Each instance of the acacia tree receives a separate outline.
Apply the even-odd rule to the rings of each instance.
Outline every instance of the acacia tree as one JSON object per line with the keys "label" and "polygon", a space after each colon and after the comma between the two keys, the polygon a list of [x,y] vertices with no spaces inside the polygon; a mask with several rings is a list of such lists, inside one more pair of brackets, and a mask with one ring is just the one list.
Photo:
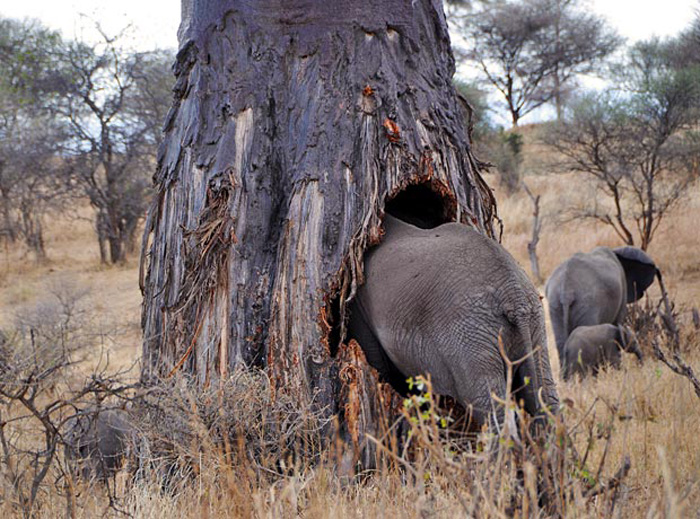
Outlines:
{"label": "acacia tree", "polygon": [[71,166],[71,182],[89,201],[95,212],[95,224],[102,263],[124,261],[129,248],[133,247],[136,230],[145,213],[149,188],[148,180],[160,134],[161,125],[170,96],[168,66],[171,60],[169,53],[139,53],[120,48],[118,38],[104,37],[104,41],[91,46],[83,42],[69,42],[62,51],[59,85],[62,101],[58,111],[69,124],[72,144],[69,155]]}
{"label": "acacia tree", "polygon": [[546,52],[552,67],[552,99],[556,108],[557,120],[561,120],[563,116],[564,101],[570,94],[575,85],[577,76],[594,73],[601,63],[621,45],[623,40],[607,23],[604,18],[595,15],[579,0],[550,0],[542,5],[552,13],[552,22],[547,29],[551,52]]}
{"label": "acacia tree", "polygon": [[357,444],[367,431],[376,433],[378,400],[376,380],[356,344],[344,342],[345,308],[363,279],[363,252],[381,239],[381,217],[385,210],[403,211],[427,225],[457,219],[491,235],[495,206],[491,193],[478,174],[464,127],[463,109],[452,85],[454,62],[441,4],[428,0],[348,1],[341,10],[327,1],[252,2],[185,0],[176,70],[175,101],[167,119],[155,177],[157,193],[147,219],[142,269],[144,352],[144,378],[167,376],[181,368],[202,385],[213,383],[241,365],[266,367],[276,391],[286,391],[302,402],[312,402],[326,416],[339,414],[347,437]]}
{"label": "acacia tree", "polygon": [[562,97],[577,75],[588,73],[619,46],[621,40],[603,19],[580,8],[578,0],[500,0],[493,2],[484,2],[480,9],[472,11],[469,16],[454,19],[458,29],[466,35],[467,49],[462,56],[476,64],[488,84],[496,88],[504,99],[514,127],[524,115],[553,100],[561,116]]}
{"label": "acacia tree", "polygon": [[21,238],[34,255],[37,261],[44,261],[47,257],[44,239],[44,221],[48,213],[59,210],[67,202],[67,191],[60,179],[67,169],[59,157],[60,150],[67,137],[64,126],[46,114],[19,119],[12,125],[12,137],[3,141],[1,153],[5,158],[0,165],[0,195],[2,196],[5,221],[10,237],[12,232]]}
{"label": "acacia tree", "polygon": [[473,150],[477,157],[488,158],[488,162],[483,162],[482,165],[497,173],[499,184],[512,194],[521,187],[521,172],[522,158],[521,154],[523,142],[520,134],[515,131],[506,131],[501,127],[497,127],[490,121],[487,93],[474,84],[469,83],[455,82],[455,86],[459,94],[463,96],[471,108],[467,116],[467,124],[471,134]]}
{"label": "acacia tree", "polygon": [[61,44],[58,34],[47,29],[37,22],[0,19],[0,236],[11,241],[21,238],[40,261],[46,258],[43,233],[43,220],[47,211],[58,208],[65,190],[60,189],[59,172],[61,165],[57,157],[67,137],[64,125],[53,116],[52,109],[56,100],[51,84],[51,70],[56,68],[55,51]]}
{"label": "acacia tree", "polygon": [[688,185],[700,175],[700,140],[694,129],[700,119],[700,70],[693,68],[677,69],[669,65],[666,47],[657,41],[641,42],[633,48],[624,67],[625,77],[619,80],[626,83],[628,90],[623,96],[612,92],[586,95],[574,105],[569,119],[551,127],[545,139],[564,158],[560,165],[565,169],[582,173],[595,180],[597,188],[609,200],[608,204],[595,204],[577,208],[574,217],[595,219],[611,226],[626,244],[635,245],[637,235],[641,249],[647,249],[666,213],[681,199]]}

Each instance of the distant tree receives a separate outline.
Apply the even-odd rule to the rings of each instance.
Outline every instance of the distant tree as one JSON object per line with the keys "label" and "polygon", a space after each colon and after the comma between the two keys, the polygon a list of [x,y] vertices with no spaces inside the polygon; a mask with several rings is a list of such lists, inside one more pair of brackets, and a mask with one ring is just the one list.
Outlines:
{"label": "distant tree", "polygon": [[673,44],[672,55],[676,64],[681,67],[685,67],[695,65],[700,65],[700,10],[696,10],[695,17],[684,31],[680,35]]}
{"label": "distant tree", "polygon": [[488,93],[475,82],[468,82],[459,80],[455,80],[454,85],[458,94],[468,106],[467,115],[468,119],[467,123],[468,129],[474,142],[480,142],[487,138],[497,130],[490,116],[491,111],[489,107],[488,97]]}
{"label": "distant tree", "polygon": [[18,20],[0,17],[0,65],[3,71],[0,77],[1,109],[0,116],[4,124],[8,118],[14,118],[19,108],[27,110],[45,106],[48,100],[43,98],[51,91],[50,83],[53,76],[52,69],[56,67],[56,49],[61,45],[61,39],[59,34],[45,27],[35,20]]}
{"label": "distant tree", "polygon": [[553,43],[551,56],[549,57],[553,70],[553,98],[557,114],[557,121],[563,117],[564,98],[572,93],[577,76],[595,72],[602,62],[618,48],[623,41],[613,28],[609,26],[605,19],[592,13],[582,0],[546,0],[542,2],[544,8],[552,11],[553,23],[548,26],[548,40]]}
{"label": "distant tree", "polygon": [[628,89],[621,94],[611,91],[584,96],[574,106],[568,119],[551,127],[544,140],[564,157],[560,165],[569,170],[582,173],[595,180],[597,188],[611,203],[580,208],[575,213],[575,217],[595,219],[611,226],[626,244],[634,245],[637,237],[642,250],[649,246],[665,215],[682,197],[687,187],[700,173],[700,139],[695,129],[699,120],[700,72],[697,67],[677,69],[669,62],[666,44],[653,40],[640,43],[631,49],[627,60],[620,69],[624,71],[618,82]]}
{"label": "distant tree", "polygon": [[171,69],[175,59],[175,53],[169,49],[161,49],[148,52],[143,52],[138,54],[137,62],[132,72],[136,88],[131,93],[129,97],[130,110],[139,114],[146,123],[149,133],[149,140],[159,145],[162,139],[162,126],[172,102],[172,90],[174,82],[174,76]]}
{"label": "distant tree", "polygon": [[138,53],[127,51],[119,46],[119,39],[104,36],[104,40],[92,46],[79,41],[66,44],[62,54],[63,68],[61,78],[61,92],[64,98],[58,110],[69,124],[72,136],[72,144],[69,154],[71,166],[71,181],[90,202],[95,211],[95,224],[102,262],[121,262],[133,247],[138,222],[144,217],[161,126],[171,100],[169,67],[174,58],[169,52]]}
{"label": "distant tree", "polygon": [[57,210],[65,204],[67,192],[66,187],[60,180],[67,167],[61,160],[58,153],[67,136],[63,125],[47,115],[21,119],[14,124],[12,138],[2,142],[2,154],[12,159],[3,163],[0,169],[0,193],[3,199],[6,222],[10,230],[23,240],[39,262],[47,259],[44,238],[44,219],[49,212]]}
{"label": "distant tree", "polygon": [[469,16],[455,17],[452,21],[465,36],[468,48],[462,57],[475,63],[487,82],[497,89],[505,100],[513,125],[516,126],[522,117],[546,103],[554,101],[560,114],[565,89],[571,85],[577,75],[591,72],[607,56],[619,46],[620,39],[601,17],[583,11],[578,0],[501,0],[483,3],[479,10],[473,10]]}
{"label": "distant tree", "polygon": [[475,155],[487,162],[481,162],[482,166],[494,169],[498,177],[499,183],[509,194],[517,191],[521,185],[521,175],[523,139],[521,134],[514,131],[506,131],[501,127],[494,124],[490,116],[491,111],[488,105],[488,93],[475,84],[456,81],[455,87],[460,95],[469,106],[467,123],[472,140]]}
{"label": "distant tree", "polygon": [[46,258],[43,233],[43,219],[49,210],[57,208],[65,191],[59,188],[57,170],[64,166],[57,157],[67,137],[64,125],[53,117],[52,109],[55,105],[56,97],[52,84],[53,71],[58,65],[55,52],[61,43],[60,37],[37,22],[0,19],[0,235],[11,241],[22,239],[34,253],[38,261]]}

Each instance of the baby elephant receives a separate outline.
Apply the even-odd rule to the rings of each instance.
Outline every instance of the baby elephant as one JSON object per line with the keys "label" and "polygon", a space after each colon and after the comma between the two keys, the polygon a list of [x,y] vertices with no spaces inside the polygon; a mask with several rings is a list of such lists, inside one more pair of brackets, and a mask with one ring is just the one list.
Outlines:
{"label": "baby elephant", "polygon": [[631,329],[622,326],[609,324],[603,324],[592,326],[581,326],[574,329],[564,345],[562,362],[563,368],[563,379],[568,380],[575,374],[580,374],[583,378],[586,374],[591,373],[596,376],[601,366],[605,364],[609,364],[616,368],[620,368],[621,360],[621,349],[635,354],[641,362],[643,357],[637,341]]}
{"label": "baby elephant", "polygon": [[82,410],[78,415],[69,420],[66,438],[66,459],[81,478],[88,480],[97,478],[105,482],[122,468],[125,459],[133,445],[134,435],[134,429],[130,422],[126,411],[119,409],[93,409]]}

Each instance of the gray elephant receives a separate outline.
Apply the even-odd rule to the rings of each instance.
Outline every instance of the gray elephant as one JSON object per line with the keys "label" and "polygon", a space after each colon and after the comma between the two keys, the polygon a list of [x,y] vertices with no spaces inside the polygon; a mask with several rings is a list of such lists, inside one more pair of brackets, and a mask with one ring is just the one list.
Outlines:
{"label": "gray elephant", "polygon": [[100,409],[91,408],[81,411],[67,422],[66,445],[66,457],[69,464],[81,478],[88,480],[96,478],[106,482],[108,478],[115,475],[124,465],[124,461],[129,454],[134,442],[135,429],[131,424],[127,412],[120,409]]}
{"label": "gray elephant", "polygon": [[452,397],[472,412],[472,423],[479,426],[490,421],[494,425],[503,421],[503,411],[494,402],[492,395],[504,398],[506,391],[506,367],[498,345],[500,334],[506,355],[513,361],[521,360],[514,371],[513,389],[529,414],[536,416],[542,413],[541,400],[554,411],[558,408],[558,398],[548,357],[542,303],[533,285],[511,256],[497,243],[465,225],[450,223],[431,229],[421,229],[388,215],[384,219],[385,234],[382,243],[365,255],[365,283],[359,288],[351,310],[349,334],[359,342],[370,364],[403,395],[407,393],[406,377],[430,374],[435,393]]}
{"label": "gray elephant", "polygon": [[561,365],[563,366],[563,349],[567,339],[574,329],[580,326],[591,326],[601,324],[621,324],[626,314],[626,305],[641,298],[647,288],[651,285],[658,270],[652,259],[640,249],[627,246],[613,249],[606,247],[598,247],[589,253],[578,253],[557,267],[547,281],[545,290],[548,301],[550,317]]}
{"label": "gray elephant", "polygon": [[563,378],[567,380],[579,373],[583,378],[588,372],[596,376],[602,366],[607,364],[619,370],[623,350],[636,355],[639,361],[644,359],[635,336],[630,328],[618,325],[606,324],[592,326],[582,326],[575,328],[566,341],[563,351]]}

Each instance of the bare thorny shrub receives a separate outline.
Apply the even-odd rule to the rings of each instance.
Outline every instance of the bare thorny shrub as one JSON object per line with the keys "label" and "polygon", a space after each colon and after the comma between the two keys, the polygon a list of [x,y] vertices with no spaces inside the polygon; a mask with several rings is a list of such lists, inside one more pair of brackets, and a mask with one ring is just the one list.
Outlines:
{"label": "bare thorny shrub", "polygon": [[[267,375],[263,371],[239,369],[220,385],[199,389],[183,376],[163,381],[147,390],[134,406],[132,414],[140,438],[139,453],[139,470],[142,481],[154,483],[170,493],[176,493],[196,481],[225,492],[246,493],[284,477],[303,465],[311,466],[318,462],[324,449],[323,435],[329,426],[310,405],[302,405],[284,393],[273,394]],[[225,484],[233,479],[238,482],[235,486]]]}
{"label": "bare thorny shrub", "polygon": [[50,298],[29,309],[20,310],[16,316],[14,328],[0,333],[0,468],[2,491],[2,504],[26,517],[34,517],[52,493],[52,487],[68,490],[62,494],[68,499],[69,509],[73,500],[72,481],[62,456],[67,424],[71,418],[91,404],[102,401],[107,406],[107,399],[127,395],[129,389],[119,383],[120,373],[107,377],[107,365],[98,366],[88,379],[77,367],[87,357],[88,349],[105,340],[105,336],[94,332],[93,315],[87,309],[85,302],[86,291],[64,280],[49,287]]}
{"label": "bare thorny shrub", "polygon": [[644,354],[649,357],[654,357],[661,361],[673,372],[686,378],[692,385],[696,394],[700,399],[700,381],[691,365],[684,359],[683,354],[687,352],[690,345],[697,344],[697,327],[680,323],[680,315],[674,301],[670,299],[663,283],[662,277],[657,275],[661,291],[661,298],[654,304],[647,294],[643,302],[628,306],[628,313],[626,317],[627,324],[634,330]]}

